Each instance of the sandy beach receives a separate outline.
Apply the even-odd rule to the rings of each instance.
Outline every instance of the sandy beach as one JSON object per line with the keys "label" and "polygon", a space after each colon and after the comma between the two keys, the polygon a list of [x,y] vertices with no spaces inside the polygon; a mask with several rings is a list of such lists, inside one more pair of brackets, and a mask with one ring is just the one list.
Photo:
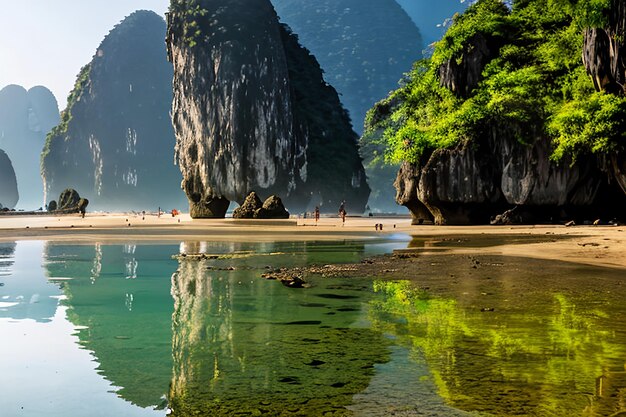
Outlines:
{"label": "sandy beach", "polygon": [[[113,243],[124,242],[219,241],[282,241],[368,239],[390,234],[402,234],[410,242],[405,252],[414,255],[487,255],[510,256],[564,261],[582,264],[615,268],[626,268],[626,226],[579,226],[569,227],[549,225],[525,226],[411,226],[410,219],[401,217],[349,217],[344,226],[338,217],[322,217],[316,226],[314,219],[264,220],[236,220],[232,219],[194,220],[184,214],[179,216],[148,214],[106,214],[92,213],[83,218],[77,215],[51,216],[0,216],[0,241],[31,240],[42,240]],[[374,230],[377,223],[383,225],[383,232]]]}

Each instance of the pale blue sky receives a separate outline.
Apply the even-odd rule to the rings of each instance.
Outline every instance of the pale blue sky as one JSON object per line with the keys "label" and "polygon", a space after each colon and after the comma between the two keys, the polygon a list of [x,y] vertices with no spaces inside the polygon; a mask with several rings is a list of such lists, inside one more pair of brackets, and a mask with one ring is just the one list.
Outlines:
{"label": "pale blue sky", "polygon": [[[38,85],[46,86],[55,94],[61,110],[65,107],[67,96],[73,85],[80,68],[91,61],[92,57],[103,38],[115,25],[134,11],[141,9],[152,10],[164,16],[169,4],[169,0],[0,0],[0,89],[9,84],[18,84],[28,88]],[[433,13],[431,0],[397,0],[407,11],[422,30],[425,38],[442,36],[443,29],[436,29],[436,25],[455,12],[463,9],[465,0],[440,0],[435,8],[439,12]]]}
{"label": "pale blue sky", "polygon": [[152,10],[163,16],[166,11],[170,0],[0,0],[0,89],[9,84],[18,84],[28,88],[37,85],[43,85],[49,88],[57,98],[60,108],[64,108],[67,96],[81,67],[90,62],[98,46],[106,34],[120,21],[134,11],[141,9]]}

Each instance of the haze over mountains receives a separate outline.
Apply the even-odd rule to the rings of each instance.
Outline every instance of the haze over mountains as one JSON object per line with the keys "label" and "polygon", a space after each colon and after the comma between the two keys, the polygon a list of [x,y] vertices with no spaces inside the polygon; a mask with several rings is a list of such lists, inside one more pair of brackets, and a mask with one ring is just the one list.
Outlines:
{"label": "haze over mountains", "polygon": [[172,94],[172,69],[166,60],[164,40],[165,36],[165,22],[159,15],[148,11],[139,11],[130,15],[114,28],[97,49],[92,61],[82,69],[68,103],[61,124],[54,129],[47,141],[42,160],[42,168],[48,200],[56,198],[63,189],[71,187],[90,200],[90,207],[110,210],[119,209],[156,210],[157,206],[170,209],[184,207],[184,196],[180,189],[181,173],[174,164],[174,135],[169,114]]}
{"label": "haze over mountains", "polygon": [[[0,149],[5,148],[14,168],[19,191],[18,208],[35,209],[44,206],[44,189],[48,200],[55,199],[64,188],[72,187],[91,200],[90,209],[137,209],[154,206],[185,207],[184,196],[180,189],[181,173],[174,165],[173,134],[169,118],[169,106],[162,104],[171,102],[171,66],[161,58],[165,55],[162,32],[149,24],[142,30],[130,29],[137,16],[137,12],[115,27],[97,50],[92,63],[81,71],[75,89],[70,96],[64,119],[60,121],[56,101],[49,90],[39,86],[28,91],[12,85],[0,91]],[[427,13],[420,2],[385,0],[341,1],[273,0],[274,5],[283,21],[291,25],[301,43],[310,50],[320,62],[326,81],[337,88],[343,105],[350,113],[354,130],[361,131],[365,111],[397,85],[399,79],[419,56],[432,37],[432,28],[454,10],[465,7],[454,0],[429,7]],[[42,166],[45,184],[41,180],[39,166],[46,133],[58,125],[45,148]],[[325,171],[333,178],[337,177],[332,171],[323,170],[314,177],[323,182]],[[417,28],[414,22],[424,17],[425,28]],[[317,129],[317,137],[329,134]]]}
{"label": "haze over mountains", "polygon": [[39,173],[40,155],[48,131],[59,122],[59,113],[56,100],[52,93],[46,88],[41,86],[34,87],[29,90],[17,85],[9,85],[0,90],[0,149],[4,150],[10,159],[14,169],[19,193],[18,207],[33,210],[44,206],[43,186],[41,177]]}

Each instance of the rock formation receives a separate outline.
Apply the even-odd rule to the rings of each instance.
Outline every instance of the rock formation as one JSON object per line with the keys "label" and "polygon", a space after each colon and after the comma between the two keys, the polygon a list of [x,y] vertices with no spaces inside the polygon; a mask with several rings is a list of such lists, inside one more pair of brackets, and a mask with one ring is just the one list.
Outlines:
{"label": "rock formation", "polygon": [[57,102],[53,95],[47,88],[39,86],[27,90],[20,86],[10,85],[0,90],[0,148],[6,151],[13,164],[17,181],[20,198],[19,206],[28,209],[35,209],[43,206],[44,198],[42,179],[40,173],[40,155],[44,145],[46,135],[54,125],[59,123],[59,112]]}
{"label": "rock formation", "polygon": [[[598,91],[603,91],[621,96],[626,95],[626,4],[620,0],[612,0],[610,11],[607,17],[608,25],[604,28],[593,28],[585,31],[583,51],[583,62]],[[626,194],[626,145],[623,148],[609,157],[607,167],[612,173],[617,182]]]}
{"label": "rock formation", "polygon": [[[372,105],[398,86],[398,82],[413,62],[421,57],[424,45],[419,30],[395,0],[272,0],[280,19],[291,27],[298,36],[300,42],[314,54],[324,71],[326,80],[340,93],[342,103],[349,112],[356,132],[361,133],[366,112]],[[373,189],[367,205],[378,211],[396,211],[398,207],[393,202],[392,182],[397,169],[379,167],[376,163],[375,149],[362,141],[361,148],[369,186]],[[438,8],[430,3],[431,8]]]}
{"label": "rock formation", "polygon": [[143,210],[158,207],[182,207],[184,196],[180,189],[180,173],[174,164],[174,135],[169,114],[172,95],[172,68],[167,62],[164,41],[166,24],[161,17],[150,11],[138,11],[127,17],[108,34],[98,48],[91,62],[81,70],[61,122],[48,137],[42,160],[42,168],[47,196],[55,196],[68,186],[79,190],[89,198],[96,209],[130,209]]}
{"label": "rock formation", "polygon": [[[573,165],[566,163],[557,165],[549,160],[551,149],[549,139],[540,139],[531,146],[523,145],[513,137],[507,137],[503,132],[499,131],[470,143],[464,143],[455,148],[436,150],[422,167],[406,163],[399,172],[396,182],[397,202],[409,208],[416,223],[432,219],[438,224],[486,224],[493,217],[512,207],[518,207],[523,213],[518,217],[536,221],[556,221],[563,218],[598,216],[615,216],[615,211],[609,206],[603,208],[600,203],[603,198],[610,200],[619,196],[605,189],[606,181],[597,163],[591,158],[580,161]],[[607,191],[613,198],[607,198]]]}
{"label": "rock formation", "polygon": [[354,201],[355,211],[362,210],[369,193],[356,142],[356,136],[334,90],[323,81],[319,66],[306,50],[298,45],[296,39],[287,28],[279,24],[275,11],[269,1],[235,0],[204,0],[197,2],[173,0],[168,18],[168,55],[174,67],[173,121],[177,139],[176,156],[183,174],[183,188],[189,198],[191,217],[224,217],[229,201],[242,202],[252,189],[283,196],[287,206],[298,211],[307,206],[312,194],[321,194],[325,204],[330,207],[345,198]]}
{"label": "rock formation", "polygon": [[356,130],[361,131],[367,110],[391,90],[397,88],[398,82],[413,62],[421,57],[423,46],[420,32],[403,9],[393,0],[272,0],[281,21],[289,25],[298,34],[301,44],[309,49],[318,60],[325,73],[326,80],[341,94],[343,104],[350,113]]}
{"label": "rock formation", "polygon": [[242,205],[233,211],[233,218],[240,219],[288,219],[290,215],[288,211],[285,208],[280,198],[274,195],[270,196],[263,203],[255,192],[253,191],[247,196]]}
{"label": "rock formation", "polygon": [[256,193],[257,192],[252,191],[245,199],[243,203],[237,208],[233,212],[233,218],[240,219],[250,219],[254,218],[254,214],[263,204],[261,200]]}
{"label": "rock formation", "polygon": [[11,161],[7,155],[3,150],[0,150],[0,209],[6,208],[13,209],[19,200],[19,196],[15,172],[12,165]]}
{"label": "rock formation", "polygon": [[[518,5],[511,10],[498,1],[481,1],[454,24],[460,25],[438,45],[433,58],[424,68],[430,78],[416,78],[434,88],[444,87],[454,94],[457,106],[479,107],[484,113],[472,120],[473,125],[464,123],[463,117],[470,119],[475,115],[460,111],[454,126],[448,124],[447,129],[464,132],[451,144],[443,145],[431,140],[432,131],[418,138],[416,132],[429,131],[423,126],[405,131],[404,149],[409,149],[415,139],[427,144],[417,150],[418,160],[403,165],[396,180],[397,202],[409,208],[416,224],[431,219],[438,224],[466,224],[487,223],[494,218],[496,222],[552,222],[575,219],[580,220],[608,219],[624,216],[626,197],[614,183],[626,184],[625,168],[618,141],[615,151],[565,153],[555,158],[553,136],[547,121],[551,115],[541,102],[563,107],[567,113],[569,102],[545,89],[532,89],[533,83],[521,79],[521,74],[531,74],[541,79],[549,79],[553,70],[529,60],[507,61],[499,51],[504,45],[523,48],[510,33],[517,27],[528,38],[536,26],[517,25],[515,13],[539,13],[541,6]],[[626,74],[623,58],[625,18],[623,2],[614,1],[608,29],[588,29],[585,42],[584,62],[597,88],[616,94],[625,94],[621,86]],[[378,104],[371,119],[389,119],[403,103],[397,99],[415,94],[412,100],[422,102],[410,110],[411,114],[427,114],[429,104],[427,91],[413,84],[414,90],[406,90],[404,96],[397,94]],[[553,40],[563,33],[548,31],[535,38],[540,40],[536,47],[555,44]],[[574,15],[560,23],[576,25]],[[576,55],[576,50],[563,47],[562,53]],[[515,86],[515,92],[504,87],[507,82]],[[548,28],[553,21],[546,19],[541,24]],[[508,93],[513,95],[514,101],[506,103]],[[482,24],[492,25],[490,31],[483,30]],[[431,117],[445,120],[445,113]],[[499,61],[485,69],[497,56]]]}

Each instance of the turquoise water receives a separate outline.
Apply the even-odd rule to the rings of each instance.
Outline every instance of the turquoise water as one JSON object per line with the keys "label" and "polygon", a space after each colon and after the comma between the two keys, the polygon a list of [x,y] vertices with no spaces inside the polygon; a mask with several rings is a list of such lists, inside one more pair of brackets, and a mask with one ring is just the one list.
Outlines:
{"label": "turquoise water", "polygon": [[[612,415],[626,405],[626,308],[620,284],[624,272],[533,261],[533,274],[560,273],[614,283],[609,292],[573,286],[568,291],[515,293],[514,286],[493,290],[501,301],[516,297],[515,307],[486,312],[475,306],[467,287],[436,298],[415,282],[374,279],[315,279],[310,288],[294,289],[259,277],[269,268],[358,261],[366,256],[407,246],[407,239],[399,235],[390,239],[320,243],[184,243],[173,245],[72,245],[49,242],[0,243],[0,416],[235,416],[451,416],[480,415],[589,416]],[[178,253],[230,254],[226,259],[197,261],[172,259]],[[512,282],[528,273],[511,263],[504,282]]]}

